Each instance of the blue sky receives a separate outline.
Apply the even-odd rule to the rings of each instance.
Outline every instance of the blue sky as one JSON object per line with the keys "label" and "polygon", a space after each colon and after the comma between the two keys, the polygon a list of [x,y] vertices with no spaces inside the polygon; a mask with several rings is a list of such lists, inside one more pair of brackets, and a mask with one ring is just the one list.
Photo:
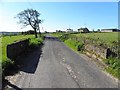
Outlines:
{"label": "blue sky", "polygon": [[95,30],[99,29],[108,28],[117,28],[118,26],[118,3],[116,2],[55,2],[44,2],[26,2],[20,3],[16,2],[8,2],[4,3],[1,3],[0,8],[0,12],[2,12],[0,18],[2,22],[0,22],[0,31],[24,31],[32,28],[28,27],[23,29],[19,29],[21,28],[21,25],[15,23],[19,20],[12,17],[16,16],[20,11],[23,11],[24,9],[31,8],[36,9],[42,15],[39,17],[45,21],[39,26],[43,27],[43,30],[40,31],[49,31],[62,30],[66,30],[67,28],[71,28],[75,30],[82,27],[87,27],[91,30],[95,29]]}

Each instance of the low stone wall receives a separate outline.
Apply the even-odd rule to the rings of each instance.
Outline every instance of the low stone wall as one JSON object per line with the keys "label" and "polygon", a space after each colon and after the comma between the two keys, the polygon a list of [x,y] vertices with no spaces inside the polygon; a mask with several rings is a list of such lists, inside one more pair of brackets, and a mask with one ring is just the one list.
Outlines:
{"label": "low stone wall", "polygon": [[23,41],[16,42],[12,44],[7,45],[7,57],[13,60],[17,58],[15,57],[17,57],[25,51],[28,47],[29,39],[25,39],[27,40],[21,40]]}
{"label": "low stone wall", "polygon": [[94,58],[99,59],[97,58],[105,59],[109,57],[111,53],[109,49],[110,48],[104,48],[100,46],[97,46],[88,44],[86,45],[85,46],[85,50],[86,54]]}

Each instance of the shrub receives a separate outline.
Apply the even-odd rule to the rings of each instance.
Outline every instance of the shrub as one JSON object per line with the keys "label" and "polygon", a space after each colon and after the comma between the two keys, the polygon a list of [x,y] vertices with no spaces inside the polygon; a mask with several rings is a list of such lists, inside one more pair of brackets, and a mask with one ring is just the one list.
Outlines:
{"label": "shrub", "polygon": [[60,36],[59,39],[64,42],[64,41],[68,39],[69,34],[64,34]]}
{"label": "shrub", "polygon": [[11,65],[12,66],[14,63],[14,61],[9,59],[8,57],[6,60],[2,62],[2,69],[3,73],[7,72],[7,71]]}
{"label": "shrub", "polygon": [[106,72],[107,71],[113,75],[113,76],[118,77],[119,80],[120,78],[120,60],[117,58],[109,57],[108,59],[104,59],[103,62],[106,62],[104,63],[108,65],[108,67],[106,68]]}
{"label": "shrub", "polygon": [[118,58],[109,57],[110,58],[106,59],[102,60],[106,63],[105,64],[109,65],[112,69],[120,69],[120,60],[118,60]]}
{"label": "shrub", "polygon": [[29,47],[31,48],[35,48],[39,46],[41,43],[42,45],[43,39],[41,38],[33,38],[29,40]]}
{"label": "shrub", "polygon": [[84,49],[84,44],[82,43],[78,43],[77,46],[77,51],[83,51]]}

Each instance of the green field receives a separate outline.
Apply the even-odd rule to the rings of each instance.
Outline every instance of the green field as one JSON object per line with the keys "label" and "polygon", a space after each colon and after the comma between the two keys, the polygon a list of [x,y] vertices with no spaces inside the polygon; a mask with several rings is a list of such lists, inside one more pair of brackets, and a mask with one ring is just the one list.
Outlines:
{"label": "green field", "polygon": [[13,43],[17,41],[22,40],[29,38],[34,38],[34,35],[19,35],[17,36],[7,36],[1,37],[2,41],[1,39],[0,50],[1,52],[2,50],[2,54],[0,54],[0,57],[2,62],[6,60],[7,58],[6,53],[6,49],[7,45]]}
{"label": "green field", "polygon": [[111,44],[115,42],[118,42],[118,33],[116,32],[111,32],[113,33],[110,32],[108,33],[85,33],[77,34],[73,34],[76,35],[78,37],[85,37],[91,39],[98,40],[103,42],[107,44]]}
{"label": "green field", "polygon": [[80,40],[85,39],[86,40],[90,40],[91,42],[94,41],[95,43],[93,44],[97,43],[95,44],[100,43],[101,43],[108,47],[109,45],[109,47],[113,47],[117,45],[118,45],[118,32],[110,32],[106,33],[105,32],[101,33],[79,33],[75,34],[63,33],[54,33],[50,35],[57,37],[61,37],[63,35],[64,37],[64,34],[69,34],[68,38],[72,38],[71,37],[75,38],[75,37]]}

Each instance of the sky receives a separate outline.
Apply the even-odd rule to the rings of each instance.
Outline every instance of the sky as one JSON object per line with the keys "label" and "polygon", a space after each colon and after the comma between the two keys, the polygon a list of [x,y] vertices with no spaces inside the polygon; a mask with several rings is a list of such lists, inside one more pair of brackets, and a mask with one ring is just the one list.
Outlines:
{"label": "sky", "polygon": [[40,29],[43,33],[43,31],[53,32],[57,30],[62,30],[64,31],[69,28],[74,29],[72,30],[77,31],[77,29],[83,27],[83,28],[86,27],[90,30],[92,31],[93,30],[111,28],[118,28],[118,3],[116,2],[4,2],[0,3],[0,31],[18,32],[25,31],[26,31],[33,28],[29,26],[23,29],[21,25],[17,23],[20,20],[16,18],[13,18],[20,12],[26,9],[30,8],[37,10],[40,14],[41,12],[40,19],[44,20],[42,21],[44,22],[40,24]]}

